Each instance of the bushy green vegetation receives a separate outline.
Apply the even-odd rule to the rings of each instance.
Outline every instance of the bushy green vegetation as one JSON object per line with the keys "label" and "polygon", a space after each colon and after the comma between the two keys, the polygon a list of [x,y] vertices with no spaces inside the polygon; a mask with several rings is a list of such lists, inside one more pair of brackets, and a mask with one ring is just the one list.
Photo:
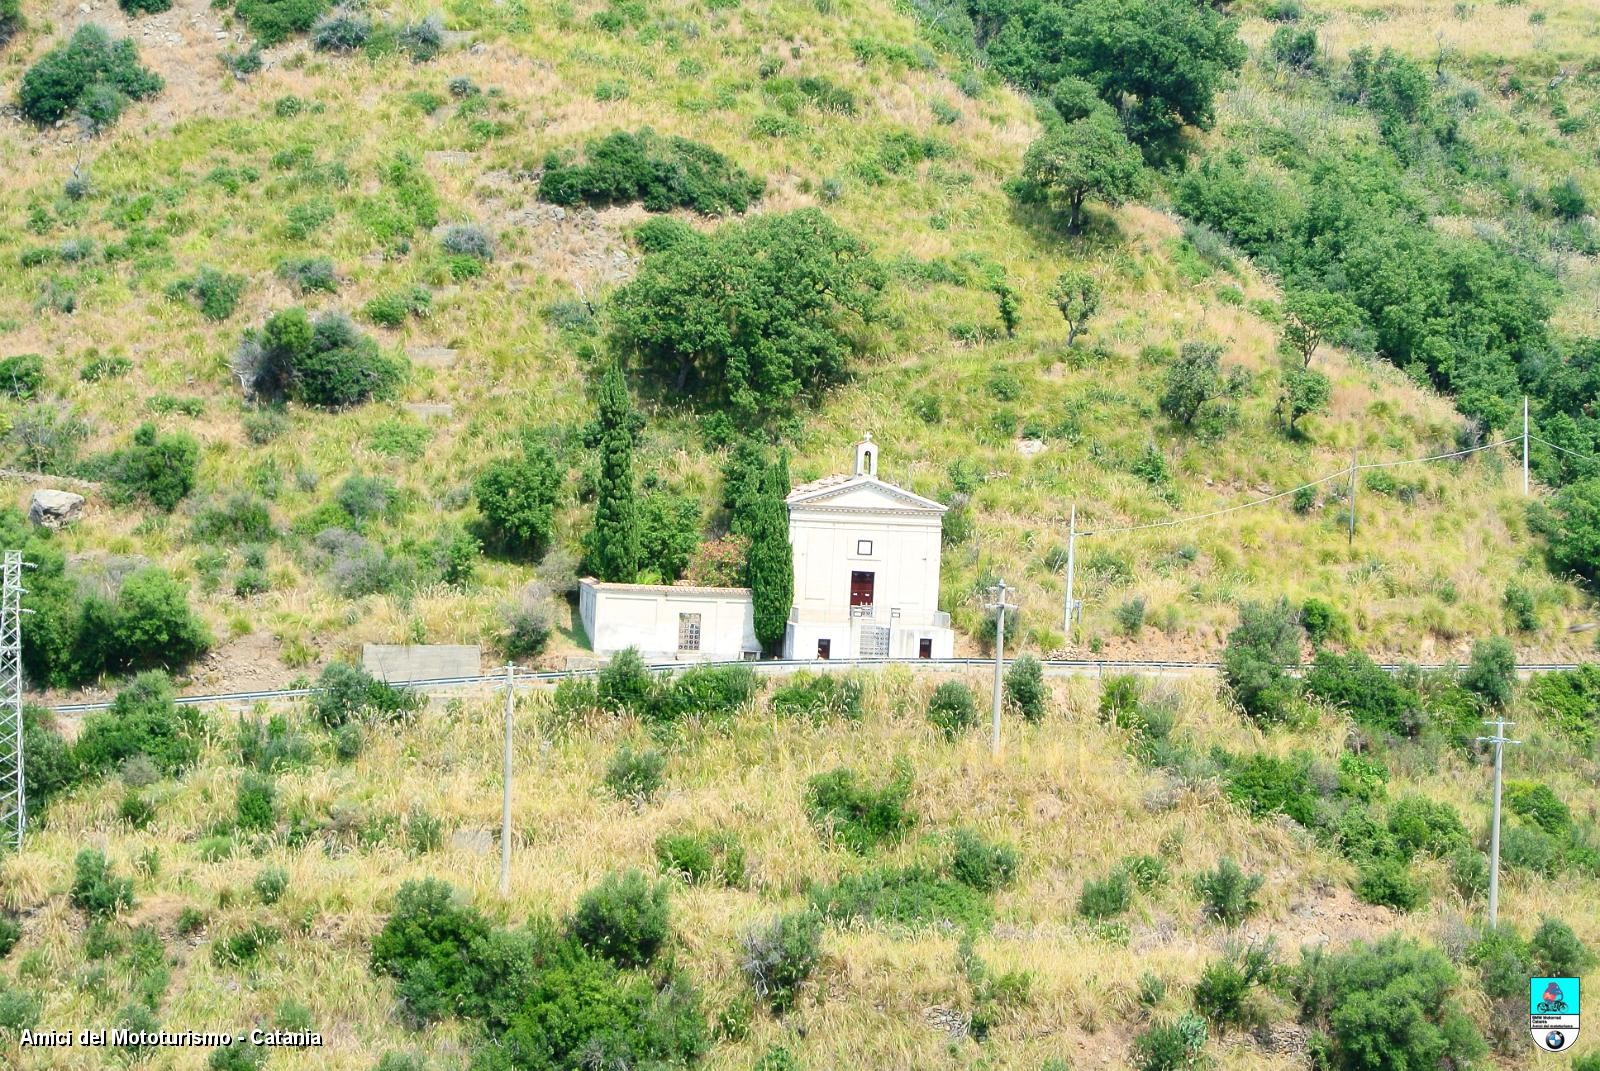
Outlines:
{"label": "bushy green vegetation", "polygon": [[336,311],[323,312],[313,323],[303,309],[291,308],[272,315],[262,328],[247,330],[234,356],[234,372],[254,396],[271,399],[285,397],[316,406],[338,409],[389,396],[404,377],[404,365],[381,352],[376,342],[357,328],[347,317]]}
{"label": "bushy green vegetation", "polygon": [[312,716],[326,728],[336,729],[363,716],[386,720],[396,718],[418,708],[424,698],[416,693],[404,691],[377,679],[360,667],[342,660],[329,663],[319,676],[309,701]]}
{"label": "bushy green vegetation", "polygon": [[654,846],[655,855],[662,872],[678,877],[689,884],[702,885],[706,884],[736,887],[744,883],[746,872],[745,851],[737,836],[724,830],[705,833],[689,832],[665,834],[657,839]]}
{"label": "bushy green vegetation", "polygon": [[916,816],[908,807],[913,775],[909,763],[898,759],[890,779],[878,789],[863,783],[856,771],[843,767],[811,778],[807,785],[806,806],[809,819],[824,836],[856,853],[863,854],[878,846],[897,842],[915,825]]}
{"label": "bushy green vegetation", "polygon": [[976,703],[971,689],[966,683],[959,681],[946,681],[937,686],[928,701],[927,716],[930,723],[951,738],[976,725],[978,721]]}
{"label": "bushy green vegetation", "polygon": [[79,110],[97,130],[114,122],[128,101],[143,99],[162,91],[163,79],[140,64],[136,46],[130,38],[113,41],[102,27],[92,24],[79,27],[68,41],[43,55],[23,77],[20,92],[22,116],[38,124],[54,123]]}
{"label": "bushy green vegetation", "polygon": [[618,131],[587,143],[581,163],[570,153],[552,153],[546,160],[538,191],[541,199],[562,205],[641,202],[648,211],[663,212],[684,207],[708,216],[743,212],[761,196],[766,183],[733,164],[719,152],[686,138],[660,136],[647,128],[634,133]]}
{"label": "bushy green vegetation", "polygon": [[612,312],[618,350],[674,394],[708,407],[726,406],[744,416],[774,416],[842,379],[857,344],[850,325],[872,319],[886,279],[863,244],[815,209],[725,224],[711,234],[689,236],[667,249],[646,254],[636,278],[615,293]]}

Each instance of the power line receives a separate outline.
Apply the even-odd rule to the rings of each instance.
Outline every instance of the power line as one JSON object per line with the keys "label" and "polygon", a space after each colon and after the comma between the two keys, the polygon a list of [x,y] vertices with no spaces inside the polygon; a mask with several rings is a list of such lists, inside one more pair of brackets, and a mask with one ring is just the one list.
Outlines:
{"label": "power line", "polygon": [[1560,452],[1569,454],[1575,457],[1592,462],[1600,461],[1600,456],[1591,453],[1587,454],[1554,444],[1537,436],[1531,436],[1533,440]]}
{"label": "power line", "polygon": [[1352,469],[1358,471],[1389,468],[1461,457],[1521,441],[1521,436],[1483,445],[1413,459],[1355,464],[1295,487],[1254,500],[1206,513],[1132,526],[1096,529],[1078,532],[1078,537],[1128,533],[1198,522],[1276,501],[1301,491],[1335,480],[1349,477]]}

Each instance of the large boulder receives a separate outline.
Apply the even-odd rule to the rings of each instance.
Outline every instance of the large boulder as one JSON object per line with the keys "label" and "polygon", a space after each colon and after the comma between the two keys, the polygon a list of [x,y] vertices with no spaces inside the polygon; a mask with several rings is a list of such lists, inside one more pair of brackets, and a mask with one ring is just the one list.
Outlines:
{"label": "large boulder", "polygon": [[82,495],[54,489],[41,489],[33,492],[29,509],[29,519],[36,525],[50,529],[59,529],[77,522],[83,515],[85,500]]}

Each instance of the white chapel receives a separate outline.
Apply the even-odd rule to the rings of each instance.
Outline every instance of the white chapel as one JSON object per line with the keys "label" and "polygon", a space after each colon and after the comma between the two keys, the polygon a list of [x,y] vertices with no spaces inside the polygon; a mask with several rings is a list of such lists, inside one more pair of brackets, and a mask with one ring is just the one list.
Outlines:
{"label": "white chapel", "polygon": [[[947,658],[953,655],[954,635],[948,614],[938,610],[943,505],[878,478],[878,448],[869,435],[855,445],[853,472],[826,477],[794,488],[786,500],[794,559],[794,601],[789,618],[782,656],[789,659],[873,658]],[[648,662],[758,658],[750,589],[604,583],[584,578],[579,591],[580,615],[595,654],[608,655],[633,645]]]}

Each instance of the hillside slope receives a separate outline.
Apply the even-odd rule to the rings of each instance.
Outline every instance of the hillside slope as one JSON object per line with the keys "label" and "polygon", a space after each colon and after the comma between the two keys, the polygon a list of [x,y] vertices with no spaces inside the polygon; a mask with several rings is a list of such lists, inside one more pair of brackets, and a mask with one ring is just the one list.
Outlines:
{"label": "hillside slope", "polygon": [[[1275,290],[1245,262],[1147,206],[1095,214],[1089,237],[1067,243],[1005,194],[1038,124],[1028,103],[961,57],[932,48],[911,17],[880,3],[658,4],[647,12],[572,5],[535,18],[523,6],[452,5],[445,52],[432,63],[311,52],[302,37],[265,51],[266,69],[239,80],[217,58],[248,39],[227,13],[185,0],[166,13],[129,20],[110,7],[42,6],[3,57],[6,96],[30,60],[90,19],[132,36],[168,88],[93,141],[12,121],[0,133],[9,179],[0,200],[0,258],[33,265],[0,277],[0,355],[45,354],[43,405],[85,422],[77,463],[122,445],[140,420],[195,434],[203,447],[197,488],[171,517],[92,496],[87,521],[63,539],[81,576],[112,586],[133,559],[154,559],[191,583],[222,644],[196,672],[206,686],[269,683],[370,640],[493,641],[508,597],[540,569],[489,557],[464,587],[421,579],[392,592],[341,598],[311,545],[318,515],[351,471],[389,478],[404,493],[365,537],[403,557],[476,514],[470,484],[488,459],[510,453],[522,428],[552,429],[569,444],[588,415],[584,384],[601,349],[583,308],[633,273],[641,208],[562,209],[535,198],[545,154],[643,125],[705,142],[768,183],[761,213],[814,205],[867,242],[891,273],[886,302],[848,384],[831,392],[788,437],[796,481],[842,468],[850,441],[869,430],[884,447],[884,475],[928,495],[970,494],[972,526],[946,551],[945,600],[962,630],[979,628],[978,589],[999,575],[1021,588],[1025,644],[1062,650],[1060,560],[1071,503],[1087,528],[1130,525],[1221,508],[1363,463],[1452,451],[1463,433],[1450,404],[1383,365],[1325,349],[1318,361],[1335,380],[1331,405],[1292,440],[1277,429]],[[1581,658],[1589,639],[1566,631],[1591,616],[1578,590],[1547,575],[1527,530],[1512,449],[1367,482],[1352,543],[1335,479],[1299,514],[1282,502],[1201,525],[1083,541],[1084,645],[1093,650],[1193,656],[1216,649],[1243,599],[1323,597],[1349,615],[1357,643],[1401,657],[1459,661],[1472,636],[1505,628],[1508,585],[1533,595],[1538,627],[1517,637],[1526,657]],[[398,399],[331,413],[291,406],[286,427],[253,430],[228,364],[241,332],[290,304],[359,312],[372,297],[418,286],[431,290],[431,314],[396,329],[361,324],[411,368]],[[1183,341],[1222,343],[1226,362],[1253,375],[1234,426],[1207,440],[1176,433],[1154,408],[1163,368]],[[712,529],[719,459],[687,412],[655,408],[638,467],[697,499]],[[267,504],[281,537],[264,552],[265,592],[230,593],[247,561],[192,534],[194,515],[242,490]],[[1106,306],[1071,352],[1047,292],[1058,273],[1077,266],[1101,278]],[[172,288],[208,266],[245,277],[237,310],[214,324]],[[481,275],[458,280],[438,241],[445,226],[482,225],[497,251]],[[588,458],[571,449],[556,543],[573,549],[589,520],[578,493]],[[820,77],[852,99],[853,115],[780,99],[778,80]],[[278,271],[286,259],[331,258],[336,290],[295,293]],[[1020,327],[1005,338],[986,280],[999,272],[1020,298]],[[436,229],[401,218],[410,189],[437,196]],[[446,83],[463,77],[482,91],[454,98]],[[932,159],[905,160],[909,134]],[[1146,628],[1128,627],[1140,599]],[[552,654],[582,641],[569,630]]]}

